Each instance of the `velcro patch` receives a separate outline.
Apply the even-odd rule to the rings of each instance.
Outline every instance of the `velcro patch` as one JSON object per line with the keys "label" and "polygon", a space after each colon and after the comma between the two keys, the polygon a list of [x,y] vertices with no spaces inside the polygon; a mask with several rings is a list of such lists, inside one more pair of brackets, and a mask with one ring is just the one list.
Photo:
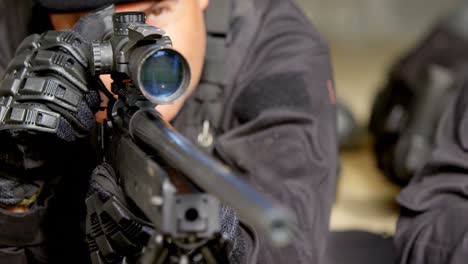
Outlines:
{"label": "velcro patch", "polygon": [[310,96],[307,90],[307,86],[303,75],[298,73],[288,73],[268,77],[254,82],[241,93],[234,104],[234,111],[240,122],[246,122],[255,118],[263,111],[271,109],[279,109],[296,110],[294,111],[309,113],[311,108],[311,103]]}

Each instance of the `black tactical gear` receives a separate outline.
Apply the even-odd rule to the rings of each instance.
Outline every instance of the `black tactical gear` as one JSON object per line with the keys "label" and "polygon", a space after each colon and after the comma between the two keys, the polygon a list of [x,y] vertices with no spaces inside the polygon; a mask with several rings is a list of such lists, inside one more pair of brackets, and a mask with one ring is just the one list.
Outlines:
{"label": "black tactical gear", "polygon": [[91,177],[90,188],[86,201],[87,210],[86,227],[86,235],[92,263],[115,263],[124,261],[125,258],[133,263],[142,254],[142,249],[147,243],[153,232],[152,224],[136,216],[128,210],[129,206],[125,202],[125,196],[117,183],[115,174],[111,166],[107,164],[102,164],[95,169]]}
{"label": "black tactical gear", "polygon": [[22,134],[37,134],[41,132],[55,134],[60,139],[66,141],[73,141],[88,134],[94,124],[94,114],[98,108],[100,100],[96,86],[100,81],[91,77],[88,68],[88,44],[78,33],[71,31],[49,31],[41,35],[31,35],[22,42],[16,52],[16,56],[10,63],[0,84],[0,103],[1,107],[0,116],[0,131],[10,131],[13,137],[22,137]]}
{"label": "black tactical gear", "polygon": [[[215,155],[244,174],[247,181],[263,193],[292,209],[297,216],[297,222],[293,223],[293,244],[281,250],[274,249],[262,236],[256,237],[259,248],[247,254],[251,262],[270,263],[319,263],[325,249],[329,218],[335,187],[337,172],[336,117],[332,87],[332,76],[327,45],[305,17],[290,0],[238,0],[233,2],[229,17],[228,30],[223,34],[214,33],[212,37],[222,37],[226,65],[221,83],[214,79],[215,85],[222,83],[223,91],[210,93],[213,97],[222,99],[218,112],[220,125],[215,125],[216,116],[203,114],[206,118],[192,119],[194,109],[189,106],[201,103],[197,99],[201,94],[193,93],[173,122],[176,129],[193,141],[209,142],[203,130],[204,119],[209,120],[208,132],[216,126],[217,135],[214,139],[212,146]],[[70,216],[53,230],[46,241],[50,243],[55,240],[59,241],[47,253],[46,248],[33,252],[27,239],[17,243],[2,240],[9,235],[20,236],[15,230],[0,230],[0,251],[7,255],[14,251],[17,257],[43,256],[48,255],[56,261],[86,263],[70,256],[83,256],[82,246],[72,246],[65,242],[77,236],[63,237],[75,226],[76,220]],[[47,222],[33,207],[29,213],[38,222]],[[62,196],[60,201],[67,206],[76,196]],[[284,100],[274,100],[270,102],[268,98],[280,99],[290,87],[292,93]],[[76,202],[75,210],[82,213],[82,204]],[[34,245],[44,246],[44,239],[38,239]],[[244,104],[245,99],[258,105]],[[0,39],[0,43],[8,41],[6,37]],[[58,201],[56,194],[50,201]],[[63,219],[64,215],[56,211],[57,215]],[[30,251],[24,253],[19,250],[25,248]],[[65,251],[69,258],[62,258]],[[7,218],[3,212],[0,219]],[[38,209],[45,211],[44,205]],[[12,58],[0,58],[7,61]],[[217,100],[207,100],[211,103]]]}
{"label": "black tactical gear", "polygon": [[34,201],[43,184],[43,179],[34,176],[38,170],[42,170],[45,162],[50,159],[54,160],[52,152],[60,150],[60,142],[66,143],[75,141],[88,135],[94,124],[94,116],[100,101],[96,86],[97,81],[91,79],[87,69],[87,43],[83,38],[73,31],[50,31],[40,35],[32,35],[26,38],[18,48],[14,59],[10,62],[0,83],[0,129],[3,145],[0,156],[1,162],[6,169],[0,181],[0,188],[4,190],[0,195],[0,204],[7,206],[24,204],[28,205]]}

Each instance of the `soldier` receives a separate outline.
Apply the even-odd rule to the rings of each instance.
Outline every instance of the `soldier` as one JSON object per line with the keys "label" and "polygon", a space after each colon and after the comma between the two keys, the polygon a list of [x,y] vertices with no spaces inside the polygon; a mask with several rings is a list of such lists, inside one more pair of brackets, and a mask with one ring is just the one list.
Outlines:
{"label": "soldier", "polygon": [[[114,3],[117,11],[141,11],[147,13],[147,23],[163,29],[172,39],[175,49],[187,58],[193,74],[188,95],[175,104],[158,108],[165,119],[171,122],[180,133],[209,150],[224,162],[241,171],[248,182],[263,193],[293,210],[298,217],[293,227],[293,243],[284,249],[276,250],[260,236],[238,227],[237,240],[230,255],[240,252],[241,257],[231,258],[232,262],[249,263],[319,263],[324,251],[337,173],[337,149],[334,93],[328,46],[305,17],[290,0],[251,0],[225,1],[223,5],[205,0],[162,0],[158,1],[104,0],[84,1],[36,0],[36,7],[50,15],[40,20],[40,11],[33,13],[32,25],[49,23],[56,30],[69,29],[90,10]],[[19,131],[3,128],[2,152],[0,156],[1,168],[0,193],[1,212],[0,217],[0,262],[5,263],[45,263],[49,262],[72,263],[87,263],[88,257],[78,224],[86,214],[83,201],[89,178],[82,175],[90,175],[94,164],[78,157],[89,150],[83,136],[88,135],[94,121],[91,114],[99,109],[94,87],[89,92],[81,93],[82,103],[77,111],[72,114],[48,103],[33,100],[26,102],[30,110],[59,113],[63,130],[52,135],[26,129]],[[9,75],[12,65],[5,67],[11,57],[14,38],[2,37],[0,50],[8,51],[0,60]],[[0,4],[10,19],[20,19],[13,10],[14,2]],[[87,37],[95,33],[85,21],[78,25]],[[199,141],[204,125],[208,125],[210,141]],[[221,38],[220,54],[214,54],[213,45],[219,45]],[[4,18],[2,26],[4,30],[12,21]],[[210,11],[209,5],[220,7]]]}

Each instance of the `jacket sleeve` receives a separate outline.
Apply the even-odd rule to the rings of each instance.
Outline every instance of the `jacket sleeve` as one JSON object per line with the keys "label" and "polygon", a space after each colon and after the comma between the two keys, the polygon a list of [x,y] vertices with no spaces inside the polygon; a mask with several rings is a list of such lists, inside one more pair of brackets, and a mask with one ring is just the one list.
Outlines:
{"label": "jacket sleeve", "polygon": [[295,216],[292,228],[292,244],[284,248],[276,249],[269,245],[263,235],[259,234],[259,252],[257,260],[250,260],[260,263],[321,263],[320,259],[323,254],[327,238],[330,212],[334,194],[337,172],[337,152],[335,110],[332,86],[332,76],[328,48],[307,20],[290,1],[273,1],[271,8],[265,12],[261,28],[242,71],[242,79],[234,94],[233,110],[235,122],[234,128],[219,138],[215,148],[221,158],[245,174],[248,182],[268,197],[291,209]]}
{"label": "jacket sleeve", "polygon": [[395,242],[399,257],[399,263],[407,263],[416,264],[420,263],[429,264],[433,263],[443,264],[466,263],[468,256],[468,125],[468,88],[466,79],[458,84],[460,89],[457,98],[450,103],[439,123],[436,135],[435,144],[431,157],[425,166],[399,195],[397,199],[402,208],[395,237]]}

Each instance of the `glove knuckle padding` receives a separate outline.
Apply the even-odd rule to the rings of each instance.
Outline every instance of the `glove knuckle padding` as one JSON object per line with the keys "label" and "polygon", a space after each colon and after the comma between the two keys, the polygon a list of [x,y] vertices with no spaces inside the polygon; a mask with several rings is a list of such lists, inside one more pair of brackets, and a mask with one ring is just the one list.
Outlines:
{"label": "glove knuckle padding", "polygon": [[108,164],[104,164],[97,167],[92,174],[89,192],[86,201],[87,212],[86,233],[91,259],[93,263],[113,263],[124,259],[124,256],[131,256],[138,255],[143,247],[147,242],[151,235],[152,229],[151,224],[136,216],[128,209],[128,205],[119,199],[125,199],[122,195],[115,178],[115,174],[112,168]]}
{"label": "glove knuckle padding", "polygon": [[97,109],[99,104],[99,96],[97,91],[89,88],[97,85],[98,79],[92,77],[88,69],[89,43],[77,33],[72,31],[48,31],[41,35],[35,34],[25,38],[18,48],[15,57],[10,63],[0,84],[0,130],[22,130],[55,133],[58,137],[67,141],[72,141],[77,137],[84,136],[92,127],[94,123],[94,113]]}

